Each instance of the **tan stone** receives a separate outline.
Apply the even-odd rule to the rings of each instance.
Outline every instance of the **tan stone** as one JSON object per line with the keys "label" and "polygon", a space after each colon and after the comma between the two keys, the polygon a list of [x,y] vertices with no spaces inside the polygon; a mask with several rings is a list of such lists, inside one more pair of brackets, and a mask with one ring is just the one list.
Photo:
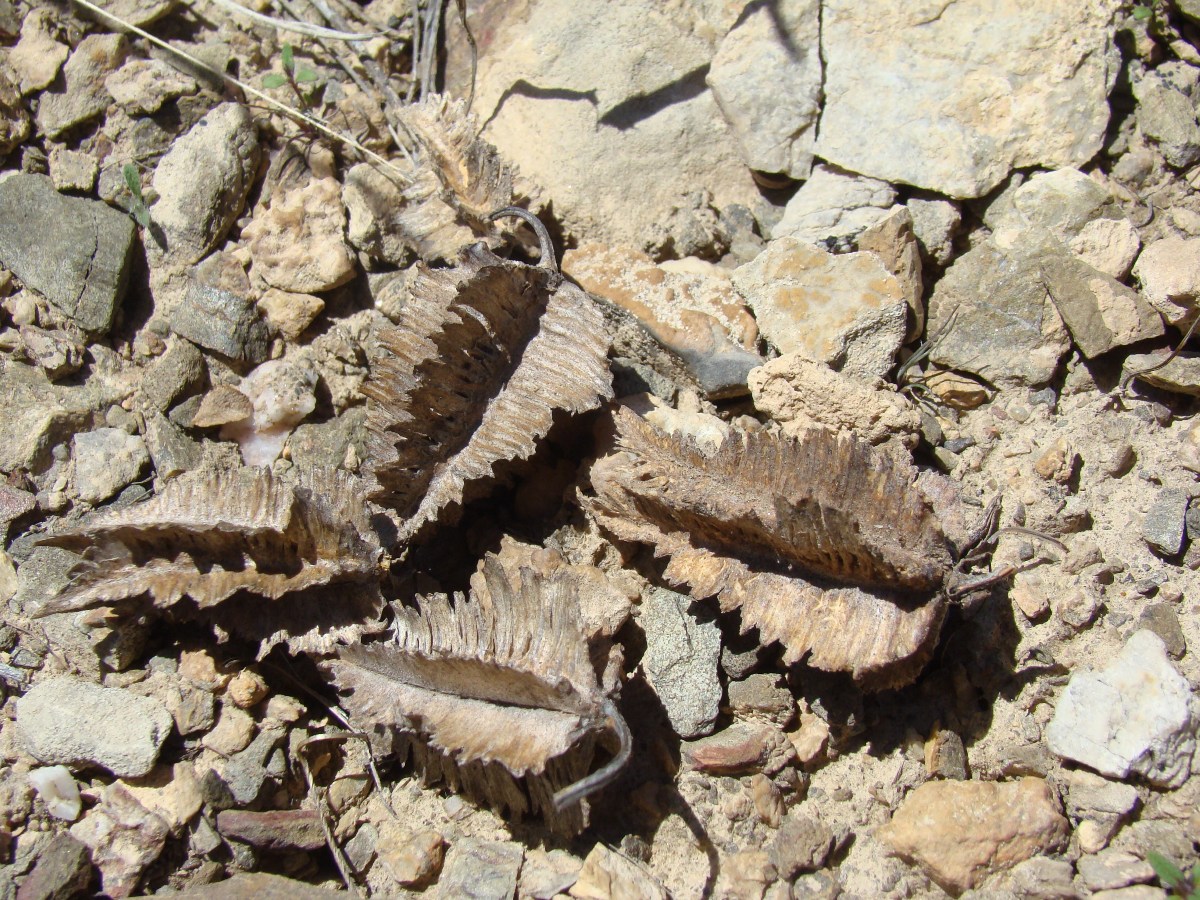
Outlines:
{"label": "tan stone", "polygon": [[733,284],[751,306],[763,335],[785,354],[800,353],[854,378],[883,377],[892,366],[905,332],[907,307],[900,284],[875,254],[858,252],[835,256],[817,246],[786,237],[774,240],[761,255],[734,271]]}
{"label": "tan stone", "polygon": [[927,386],[947,405],[960,410],[970,410],[978,407],[990,399],[990,392],[982,383],[968,376],[948,370],[934,370],[921,380]]}
{"label": "tan stone", "polygon": [[232,385],[223,384],[215,387],[205,395],[193,419],[192,426],[202,428],[213,427],[247,419],[253,412],[253,406],[249,398]]}
{"label": "tan stone", "polygon": [[684,744],[683,754],[687,762],[697,770],[714,774],[731,774],[758,771],[770,773],[777,771],[794,757],[794,750],[781,731],[773,726],[736,724],[712,736]]}
{"label": "tan stone", "polygon": [[288,292],[271,287],[265,291],[258,304],[270,324],[289,340],[296,341],[318,315],[323,311],[325,304],[323,300],[310,294]]}
{"label": "tan stone", "polygon": [[1036,474],[1049,481],[1053,481],[1059,484],[1067,484],[1073,476],[1079,464],[1079,456],[1065,436],[1059,436],[1050,446],[1045,449],[1035,462],[1033,467]]}
{"label": "tan stone", "polygon": [[1123,279],[1128,275],[1141,247],[1141,241],[1136,229],[1127,219],[1117,219],[1099,218],[1086,223],[1077,235],[1069,241],[1069,247],[1082,260],[1098,270],[1118,280]]}
{"label": "tan stone", "polygon": [[820,426],[853,432],[856,436],[875,445],[895,437],[910,449],[917,444],[920,425],[919,413],[906,399],[879,378],[869,383],[847,377],[798,353],[792,353],[778,358],[751,372],[748,381],[756,408],[769,415],[782,425],[786,434],[797,437],[810,427]]}
{"label": "tan stone", "polygon": [[1069,836],[1069,823],[1062,815],[1052,788],[1041,778],[1028,777],[1016,782],[942,781],[926,782],[906,797],[888,825],[881,828],[877,834],[895,854],[918,865],[944,889],[956,893],[967,890],[995,872],[1005,870],[1030,857],[1061,847]]}
{"label": "tan stone", "polygon": [[577,880],[569,892],[570,896],[582,900],[607,900],[618,897],[634,900],[667,900],[667,892],[644,865],[602,844],[596,844],[586,858]]}
{"label": "tan stone", "polygon": [[445,842],[441,834],[431,829],[422,830],[408,836],[398,831],[397,827],[389,823],[382,826],[378,849],[378,860],[398,884],[407,887],[417,886],[431,881],[441,869],[444,858]]}
{"label": "tan stone", "polygon": [[251,223],[243,229],[243,236],[248,242],[255,272],[270,286],[287,291],[301,293],[316,293],[334,288],[351,279],[356,271],[355,261],[345,241],[346,213],[341,200],[340,183],[331,177],[313,179],[307,184],[272,198],[267,208],[257,210]]}
{"label": "tan stone", "polygon": [[1190,239],[1167,237],[1153,242],[1143,249],[1133,269],[1133,274],[1140,282],[1144,296],[1170,324],[1185,327],[1195,315],[1200,298],[1200,238]]}
{"label": "tan stone", "polygon": [[55,17],[51,9],[34,7],[26,16],[22,24],[20,39],[8,55],[8,62],[20,79],[20,89],[23,95],[46,88],[53,82],[69,55],[69,48],[54,39]]}
{"label": "tan stone", "polygon": [[925,320],[923,298],[924,289],[920,249],[914,231],[913,217],[907,206],[898,205],[891,208],[883,219],[867,228],[859,235],[857,243],[859,250],[873,252],[879,257],[886,269],[894,275],[899,283],[909,310],[909,318],[905,341],[913,341],[923,333]]}

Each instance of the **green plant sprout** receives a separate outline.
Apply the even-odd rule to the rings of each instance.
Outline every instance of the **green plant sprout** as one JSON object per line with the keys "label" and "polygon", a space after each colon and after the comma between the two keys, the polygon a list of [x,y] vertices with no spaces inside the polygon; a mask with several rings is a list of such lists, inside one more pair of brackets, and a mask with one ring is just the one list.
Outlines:
{"label": "green plant sprout", "polygon": [[122,171],[123,178],[131,196],[130,206],[128,211],[142,228],[149,229],[151,224],[150,213],[144,197],[140,181],[140,176],[137,166],[132,163],[128,163],[123,166]]}
{"label": "green plant sprout", "polygon": [[303,91],[299,85],[316,83],[320,76],[312,68],[302,65],[297,67],[294,56],[294,49],[288,41],[282,45],[281,60],[282,72],[272,72],[263,76],[262,81],[264,88],[272,89],[289,85],[303,108],[308,111],[312,105],[312,90]]}
{"label": "green plant sprout", "polygon": [[1172,896],[1186,900],[1200,900],[1200,863],[1195,864],[1189,872],[1185,873],[1172,861],[1160,853],[1152,851],[1146,854],[1146,860],[1154,870],[1162,886],[1171,892]]}

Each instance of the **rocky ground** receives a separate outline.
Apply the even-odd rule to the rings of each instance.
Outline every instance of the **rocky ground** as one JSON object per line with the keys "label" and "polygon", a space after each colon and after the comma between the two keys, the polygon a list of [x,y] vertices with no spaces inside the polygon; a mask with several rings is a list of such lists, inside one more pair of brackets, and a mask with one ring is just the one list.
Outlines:
{"label": "rocky ground", "polygon": [[[286,30],[209,0],[104,0],[102,8],[190,55],[191,63],[77,4],[0,0],[0,602],[0,897],[35,898],[182,892],[185,896],[700,897],[1168,897],[1152,853],[1188,870],[1200,853],[1198,646],[1200,642],[1200,354],[1187,349],[1200,306],[1200,3],[786,0],[433,2],[259,1],[256,11],[368,36],[354,43]],[[429,631],[438,614],[459,645],[501,621],[525,636],[556,688],[628,721],[633,751],[617,780],[559,819],[540,780],[616,753],[572,740],[519,772],[496,745],[525,729],[526,700],[480,683],[440,691],[488,746],[489,776],[466,750],[436,778],[436,749],[395,754],[394,738],[440,727],[378,718],[411,683],[371,696],[349,645]],[[566,274],[591,300],[520,262],[505,270],[565,325],[549,349],[468,303],[486,333],[471,350],[435,306],[470,280],[459,252],[476,240],[513,259],[538,260],[538,242],[519,222],[486,217],[512,204],[547,223]],[[871,534],[902,530],[907,509],[952,546],[992,507],[1000,527],[979,566],[932,561],[933,586],[881,601]],[[534,410],[509,422],[513,448],[474,470],[467,454],[395,473],[396,434],[422,427],[434,446],[464,418],[438,403],[493,403]],[[669,492],[702,496],[679,532],[619,512],[619,489]],[[633,428],[675,432],[688,462],[655,480],[652,459],[626,483]],[[808,464],[809,493],[837,495],[831,516],[786,533],[785,482]],[[756,443],[799,455],[764,479],[740,456],[717,478],[722,452]],[[789,546],[830,539],[829,568],[797,573],[777,563]],[[521,567],[539,604],[568,582],[567,613],[503,599]],[[478,788],[505,766],[519,776],[497,811]],[[907,650],[885,622],[930,612]],[[514,368],[488,382],[476,373],[512,349]],[[1003,575],[986,589],[957,590],[989,569]],[[440,612],[431,594],[472,592]],[[517,666],[492,660],[497,685]]]}

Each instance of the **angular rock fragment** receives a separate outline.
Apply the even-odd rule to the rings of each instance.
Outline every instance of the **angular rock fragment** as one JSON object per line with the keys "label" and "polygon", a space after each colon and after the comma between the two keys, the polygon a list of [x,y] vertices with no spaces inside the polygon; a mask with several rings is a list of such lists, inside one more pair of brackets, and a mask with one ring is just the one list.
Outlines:
{"label": "angular rock fragment", "polygon": [[104,789],[100,804],[89,812],[84,819],[70,828],[70,834],[90,848],[93,863],[100,869],[102,886],[105,894],[120,900],[133,894],[144,871],[161,854],[170,830],[160,816],[144,808],[123,784],[116,782]]}
{"label": "angular rock fragment", "polygon": [[1146,298],[1170,324],[1185,329],[1195,317],[1200,306],[1200,239],[1165,237],[1151,243],[1145,247],[1133,268],[1133,274],[1139,281]]}
{"label": "angular rock fragment", "polygon": [[8,62],[19,77],[21,94],[26,94],[48,87],[57,76],[59,70],[70,54],[68,46],[55,39],[57,28],[54,13],[47,7],[31,9],[25,16],[21,26],[21,37],[8,56]]}
{"label": "angular rock fragment", "polygon": [[[996,187],[1014,167],[1083,165],[1100,150],[1109,120],[1107,97],[1119,63],[1112,39],[1117,0],[1091,4],[1047,4],[1033,9],[1016,2],[999,3],[988,12],[988,36],[980,38],[976,8],[955,4],[934,10],[897,0],[865,6],[851,0],[835,0],[822,6],[822,55],[826,65],[825,102],[815,153],[833,164],[872,177],[919,186],[956,198],[979,197]],[[874,139],[863,140],[863,121],[870,121]]]}
{"label": "angular rock fragment", "polygon": [[[381,551],[363,503],[358,480],[343,471],[301,470],[293,483],[264,470],[244,469],[226,472],[199,471],[167,483],[160,494],[145,503],[101,514],[46,539],[48,543],[79,550],[92,546],[92,558],[81,561],[78,574],[66,588],[41,608],[43,615],[135,601],[188,618],[197,615],[215,619],[223,627],[260,642],[263,654],[282,641],[295,651],[325,652],[341,639],[354,639],[370,629],[381,609],[376,578]],[[242,591],[262,599],[257,603],[224,603]]]}
{"label": "angular rock fragment", "polygon": [[326,842],[319,814],[316,810],[296,809],[290,810],[251,811],[247,810],[222,810],[217,817],[217,828],[223,836],[233,838],[266,850],[314,850],[324,847]]}
{"label": "angular rock fragment", "polygon": [[743,161],[752,169],[768,173],[782,173],[794,178],[806,179],[811,171],[817,124],[822,99],[822,65],[819,51],[820,29],[820,4],[811,0],[789,0],[774,7],[747,8],[744,15],[720,42],[705,81],[736,137]]}
{"label": "angular rock fragment", "polygon": [[524,855],[524,849],[519,843],[510,841],[491,841],[472,838],[465,838],[455,842],[447,854],[444,868],[438,882],[438,896],[479,898],[479,900],[505,900],[515,896],[518,877]]}
{"label": "angular rock fragment", "polygon": [[578,900],[603,900],[614,897],[638,898],[642,900],[667,900],[669,894],[644,864],[636,861],[598,842],[586,858],[576,881],[567,893]]}
{"label": "angular rock fragment", "polygon": [[801,241],[825,246],[841,244],[852,241],[863,231],[881,221],[897,198],[896,190],[886,182],[853,174],[819,164],[811,175],[787,203],[783,216],[771,229],[771,238],[791,237]]}
{"label": "angular rock fragment", "polygon": [[270,286],[285,291],[301,293],[317,293],[329,290],[350,280],[356,272],[355,260],[344,240],[346,218],[338,182],[332,177],[314,177],[305,185],[281,190],[272,197],[265,209],[259,208],[251,222],[241,231],[248,244],[255,272]]}
{"label": "angular rock fragment", "polygon": [[[370,375],[362,389],[368,400],[368,475],[373,484],[372,496],[399,514],[401,539],[411,537],[426,523],[437,519],[447,505],[463,502],[467,490],[490,475],[498,462],[529,457],[551,426],[555,412],[583,413],[612,394],[606,355],[608,343],[599,311],[583,291],[561,279],[553,268],[532,267],[499,259],[479,244],[468,249],[456,269],[423,272],[397,326],[381,329]],[[552,256],[548,237],[543,248]]]}
{"label": "angular rock fragment", "polygon": [[646,651],[641,661],[647,680],[660,700],[675,733],[687,740],[710,733],[720,711],[721,689],[717,668],[721,650],[721,636],[715,621],[699,621],[689,610],[690,598],[662,588],[651,588],[644,597],[638,621],[646,635]]}
{"label": "angular rock fragment", "polygon": [[873,253],[831,254],[815,245],[788,236],[771,242],[767,250],[734,272],[734,285],[754,312],[763,335],[783,353],[800,353],[847,375],[860,378],[883,377],[892,366],[905,333],[908,308],[900,284]]}
{"label": "angular rock fragment", "polygon": [[153,262],[165,260],[174,264],[189,265],[201,260],[224,236],[240,213],[257,172],[260,153],[258,133],[251,114],[240,104],[226,103],[215,107],[184,135],[173,142],[169,151],[158,164],[153,179],[153,187],[158,196],[150,210],[152,220],[165,237],[166,247],[162,251],[154,241],[147,241],[147,252]]}
{"label": "angular rock fragment", "polygon": [[73,456],[75,467],[75,487],[80,500],[94,504],[106,500],[136,479],[150,459],[144,440],[139,436],[117,428],[101,428],[94,431],[77,434],[73,441]]}
{"label": "angular rock fragment", "polygon": [[98,765],[121,777],[143,776],[152,769],[162,745],[172,730],[172,718],[164,706],[152,698],[140,697],[121,689],[103,687],[74,677],[62,676],[40,682],[17,702],[17,735],[19,743],[42,763],[78,766]]}
{"label": "angular rock fragment", "polygon": [[27,287],[45,296],[55,308],[90,333],[103,334],[110,330],[128,279],[134,246],[134,224],[129,217],[103,203],[59,194],[47,177],[17,173],[0,183],[0,262],[22,280]]}
{"label": "angular rock fragment", "polygon": [[125,59],[128,46],[124,36],[115,34],[92,34],[80,41],[63,68],[63,90],[45,92],[39,99],[37,122],[39,130],[51,138],[56,138],[69,129],[101,115],[108,108],[111,98],[104,88],[104,77],[116,70]]}
{"label": "angular rock fragment", "polygon": [[1161,787],[1175,788],[1187,781],[1197,743],[1197,726],[1192,707],[1194,698],[1187,681],[1173,668],[1161,638],[1147,630],[1135,631],[1115,658],[1098,671],[1081,671],[1073,674],[1057,705],[1045,735],[1050,749],[1059,757],[1074,760],[1110,777],[1125,778],[1134,773]]}
{"label": "angular rock fragment", "polygon": [[757,626],[762,642],[782,642],[787,663],[805,659],[817,669],[848,672],[869,687],[896,686],[914,679],[932,652],[947,605],[941,593],[956,552],[916,483],[915,470],[847,435],[814,428],[800,440],[732,429],[714,446],[705,446],[688,437],[664,433],[627,408],[618,408],[616,448],[593,465],[590,479],[596,496],[584,502],[601,526],[619,538],[651,544],[658,555],[670,558],[663,577],[675,584],[686,585],[697,599],[716,596],[723,610],[740,609],[743,632]]}
{"label": "angular rock fragment", "polygon": [[[539,580],[531,569],[522,569],[517,580],[511,582],[497,561],[489,556],[484,566],[488,602],[435,595],[418,598],[419,608],[399,608],[391,642],[344,648],[332,668],[352,720],[362,727],[380,727],[393,733],[402,759],[410,750],[429,781],[444,780],[519,818],[530,811],[541,814],[555,831],[577,832],[586,823],[586,814],[577,802],[609,781],[628,757],[628,731],[615,706],[600,686],[578,623],[578,608],[568,582]],[[612,761],[589,777],[598,736],[612,729],[621,745]]]}

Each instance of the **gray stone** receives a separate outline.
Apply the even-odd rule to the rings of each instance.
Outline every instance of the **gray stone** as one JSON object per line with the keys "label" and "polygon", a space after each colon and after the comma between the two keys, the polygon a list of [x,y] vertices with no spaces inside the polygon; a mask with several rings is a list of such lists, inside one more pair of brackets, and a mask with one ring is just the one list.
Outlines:
{"label": "gray stone", "polygon": [[1078,235],[1089,222],[1099,218],[1118,218],[1122,216],[1119,206],[1107,189],[1077,169],[1066,168],[1035,174],[1012,192],[1011,218],[993,224],[993,228],[1007,225],[1040,226],[1048,230],[1058,239],[1065,242]]}
{"label": "gray stone", "polygon": [[1113,849],[1107,849],[1096,854],[1082,857],[1077,864],[1079,875],[1088,889],[1093,891],[1120,888],[1135,884],[1143,884],[1151,882],[1156,876],[1150,864],[1131,853]]}
{"label": "gray stone", "polygon": [[1133,634],[1119,654],[1100,670],[1075,672],[1058,701],[1053,719],[1045,730],[1046,742],[1057,756],[1084,764],[1104,775],[1121,778],[1136,774],[1161,787],[1178,787],[1187,780],[1196,743],[1196,723],[1191,709],[1192,695],[1187,682],[1171,665],[1161,638],[1144,629]]}
{"label": "gray stone", "polygon": [[1115,348],[1160,336],[1164,333],[1163,321],[1157,311],[1136,292],[1109,275],[1099,271],[1073,255],[1046,247],[1040,254],[1040,272],[1044,285],[1071,335],[1073,341],[1087,359],[1092,359]]}
{"label": "gray stone", "polygon": [[1157,552],[1166,556],[1176,556],[1182,551],[1185,533],[1188,498],[1182,490],[1171,488],[1163,488],[1147,512],[1142,524],[1141,533],[1144,540]]}
{"label": "gray stone", "polygon": [[954,239],[961,225],[962,216],[959,207],[949,200],[931,200],[912,198],[907,202],[913,221],[913,232],[921,248],[927,257],[939,266],[944,266],[952,259],[954,251]]}
{"label": "gray stone", "polygon": [[87,847],[69,833],[62,832],[39,844],[37,860],[33,870],[21,884],[15,900],[69,900],[84,891],[91,879],[92,869]]}
{"label": "gray stone", "polygon": [[662,703],[672,727],[681,737],[692,738],[710,733],[719,713],[721,688],[717,673],[721,644],[720,633],[715,621],[701,622],[689,611],[690,597],[662,588],[651,588],[644,595],[639,621],[646,635],[646,650],[642,662],[649,683]]}
{"label": "gray stone", "polygon": [[90,193],[95,185],[100,166],[95,157],[88,153],[73,151],[56,145],[51,150],[49,158],[49,173],[56,190]]}
{"label": "gray stone", "polygon": [[136,58],[128,61],[118,70],[105,79],[105,87],[111,96],[131,115],[143,115],[157,112],[166,102],[184,94],[195,93],[198,87],[195,80],[183,72],[163,60]]}
{"label": "gray stone", "polygon": [[797,809],[792,809],[784,818],[775,839],[768,850],[771,860],[781,878],[791,881],[802,872],[819,870],[824,865],[833,845],[833,834],[820,818],[810,815],[806,815]]}
{"label": "gray stone", "polygon": [[180,400],[202,389],[206,372],[203,355],[195,346],[186,340],[173,338],[168,341],[167,350],[152,363],[139,385],[140,392],[153,409],[163,413]]}
{"label": "gray stone", "polygon": [[1185,636],[1173,604],[1160,602],[1148,605],[1138,617],[1138,626],[1154,632],[1163,642],[1169,655],[1177,660],[1183,656],[1187,648]]}
{"label": "gray stone", "polygon": [[252,803],[256,800],[268,776],[267,762],[277,746],[286,737],[286,730],[280,727],[263,727],[247,748],[227,760],[221,777],[233,801],[242,806]]}
{"label": "gray stone", "polygon": [[184,430],[158,412],[149,412],[145,418],[145,442],[156,473],[159,478],[170,478],[199,467],[203,459],[203,448],[183,431]]}
{"label": "gray stone", "polygon": [[463,838],[453,843],[447,854],[442,872],[438,882],[438,896],[442,898],[464,898],[468,900],[510,900],[515,894],[519,872],[524,854],[523,848],[517,843]]}
{"label": "gray stone", "polygon": [[368,823],[363,825],[345,845],[346,856],[353,870],[358,873],[364,873],[375,859],[379,837],[378,831],[373,824]]}
{"label": "gray stone", "polygon": [[217,816],[217,829],[223,836],[239,840],[261,849],[273,851],[295,849],[311,851],[324,847],[326,843],[320,815],[315,809],[292,809],[257,811],[236,809],[220,811]]}
{"label": "gray stone", "polygon": [[4,538],[8,527],[11,522],[32,511],[37,507],[34,495],[0,481],[0,541]]}
{"label": "gray stone", "polygon": [[[922,187],[956,198],[979,197],[997,187],[1014,167],[1076,167],[1089,161],[1101,148],[1109,119],[1107,99],[1121,61],[1112,41],[1119,0],[1087,4],[1046,4],[1033,9],[1019,0],[1002,0],[988,7],[985,30],[980,28],[980,9],[969,4],[928,7],[898,0],[863,5],[855,0],[832,0],[822,5],[822,50],[826,66],[825,97],[816,154],[833,164],[867,176]],[[864,139],[863,123],[870,123],[870,139]]]}
{"label": "gray stone", "polygon": [[784,354],[798,353],[853,378],[868,380],[885,375],[891,368],[905,333],[908,308],[900,284],[875,254],[865,252],[834,255],[813,244],[789,237],[775,239],[755,260],[735,270],[732,283],[753,310],[763,335]]}
{"label": "gray stone", "polygon": [[1200,158],[1200,129],[1193,104],[1187,95],[1171,86],[1155,72],[1150,71],[1134,82],[1133,91],[1137,104],[1137,125],[1142,134],[1157,146],[1169,165],[1178,168],[1186,168]]}
{"label": "gray stone", "polygon": [[244,297],[220,287],[202,283],[193,278],[188,281],[181,304],[171,316],[171,328],[174,333],[200,346],[236,360],[257,363],[267,360],[270,344],[269,331],[255,304]]}
{"label": "gray stone", "polygon": [[132,435],[118,428],[101,428],[94,431],[78,434],[73,438],[73,454],[75,469],[75,488],[79,499],[94,504],[104,501],[137,479],[150,459],[144,440],[138,435]]}
{"label": "gray stone", "polygon": [[1127,355],[1123,363],[1124,377],[1134,376],[1138,381],[1169,392],[1200,397],[1200,353],[1183,351],[1168,359],[1171,352],[1165,349],[1159,352]]}
{"label": "gray stone", "polygon": [[934,337],[931,361],[940,367],[972,373],[998,386],[1039,386],[1051,380],[1069,346],[1068,333],[1042,281],[1039,263],[1035,255],[1009,254],[989,238],[956,260],[936,286],[929,302],[927,332]]}
{"label": "gray stone", "polygon": [[740,719],[761,718],[783,726],[795,713],[795,701],[791,692],[775,674],[760,673],[751,675],[744,680],[730,682],[727,688],[729,709]]}
{"label": "gray stone", "polygon": [[45,371],[51,380],[57,380],[80,369],[84,361],[84,344],[66,332],[58,330],[50,331],[31,326],[23,326],[19,329],[23,353]]}
{"label": "gray stone", "polygon": [[160,228],[166,243],[165,254],[153,242],[146,248],[152,263],[164,260],[185,265],[197,262],[207,254],[227,232],[243,208],[246,197],[257,174],[260,148],[257,130],[250,112],[241,104],[225,103],[214,108],[184,135],[175,141],[155,170],[153,186],[158,196],[150,211],[152,221]]}
{"label": "gray stone", "polygon": [[35,8],[26,14],[20,26],[21,39],[10,51],[7,61],[19,78],[19,87],[22,94],[28,94],[50,86],[70,54],[69,47],[55,39],[57,31],[57,17],[51,9],[46,7]]}
{"label": "gray stone", "polygon": [[819,164],[814,169],[811,176],[788,201],[782,219],[771,228],[772,238],[788,236],[816,244],[846,242],[851,241],[864,230],[882,220],[895,202],[897,195],[894,189],[886,182],[845,172]]}
{"label": "gray stone", "polygon": [[27,752],[43,763],[73,766],[98,765],[123,778],[144,776],[153,768],[163,743],[172,729],[172,716],[161,703],[151,698],[137,696],[125,690],[104,687],[73,677],[61,676],[42,681],[17,701],[16,724],[18,741]]}
{"label": "gray stone", "polygon": [[729,31],[718,46],[706,79],[715,99],[736,138],[742,159],[750,168],[769,173],[783,173],[795,178],[807,178],[811,170],[816,127],[822,100],[822,67],[819,50],[820,36],[820,4],[814,0],[786,0],[782,3],[747,8],[738,23]]}
{"label": "gray stone", "polygon": [[344,465],[348,449],[354,447],[354,455],[360,460],[365,458],[365,407],[355,407],[327,422],[300,424],[291,435],[288,442],[291,458],[297,466],[306,467],[328,466],[339,467]]}
{"label": "gray stone", "polygon": [[65,196],[55,191],[49,179],[39,175],[14,174],[0,183],[0,261],[28,287],[46,297],[59,310],[86,331],[99,334],[109,331],[129,276],[134,244],[134,225],[129,217],[101,202]]}
{"label": "gray stone", "polygon": [[63,90],[49,91],[40,95],[37,116],[38,127],[47,136],[55,138],[74,126],[83,123],[104,113],[112,101],[104,86],[105,77],[116,70],[126,58],[127,43],[120,34],[94,34],[85,37],[71,54],[63,69]]}
{"label": "gray stone", "polygon": [[1112,781],[1085,770],[1075,770],[1068,773],[1066,806],[1068,814],[1072,819],[1087,819],[1119,818],[1127,816],[1136,810],[1140,802],[1137,789],[1132,786]]}

